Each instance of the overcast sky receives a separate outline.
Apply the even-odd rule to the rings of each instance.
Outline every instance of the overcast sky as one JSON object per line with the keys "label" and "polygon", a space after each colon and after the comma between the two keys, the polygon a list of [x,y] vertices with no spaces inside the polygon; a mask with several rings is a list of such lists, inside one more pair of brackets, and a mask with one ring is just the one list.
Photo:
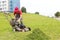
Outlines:
{"label": "overcast sky", "polygon": [[28,12],[29,12],[33,13],[37,11],[40,12],[41,15],[50,16],[50,17],[55,15],[53,14],[58,11],[60,11],[60,0],[20,0],[21,4],[21,8],[22,6],[26,7],[27,11]]}

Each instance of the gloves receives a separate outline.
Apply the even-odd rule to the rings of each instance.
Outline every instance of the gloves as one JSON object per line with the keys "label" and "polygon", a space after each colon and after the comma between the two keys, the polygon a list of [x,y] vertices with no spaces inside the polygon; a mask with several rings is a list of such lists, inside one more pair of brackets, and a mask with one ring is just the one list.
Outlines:
{"label": "gloves", "polygon": [[20,18],[16,21],[19,22],[20,22]]}

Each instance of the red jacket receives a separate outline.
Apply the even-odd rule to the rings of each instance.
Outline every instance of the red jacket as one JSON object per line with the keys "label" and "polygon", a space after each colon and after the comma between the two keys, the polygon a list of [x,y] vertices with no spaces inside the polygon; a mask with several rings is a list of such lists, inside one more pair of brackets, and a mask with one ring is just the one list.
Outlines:
{"label": "red jacket", "polygon": [[14,10],[14,15],[17,14],[18,14],[22,15],[22,11],[18,9],[18,8],[17,6]]}

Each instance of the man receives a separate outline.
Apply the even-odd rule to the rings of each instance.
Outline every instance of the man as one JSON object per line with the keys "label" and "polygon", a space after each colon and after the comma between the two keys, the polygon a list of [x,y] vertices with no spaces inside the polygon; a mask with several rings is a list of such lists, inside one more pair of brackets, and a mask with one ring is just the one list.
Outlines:
{"label": "man", "polygon": [[15,22],[15,26],[16,24],[19,28],[24,29],[25,27],[22,21],[22,11],[18,9],[18,8],[17,6],[14,10]]}
{"label": "man", "polygon": [[[29,28],[25,28],[27,27],[23,24],[22,19],[22,11],[18,9],[18,8],[17,6],[14,10],[15,21],[13,19],[12,23],[15,22],[15,24],[13,25],[15,30],[18,31],[29,31],[31,29]],[[20,23],[19,24],[19,22],[20,22]]]}
{"label": "man", "polygon": [[22,11],[18,9],[18,8],[17,6],[14,10],[14,14],[16,21],[22,23]]}

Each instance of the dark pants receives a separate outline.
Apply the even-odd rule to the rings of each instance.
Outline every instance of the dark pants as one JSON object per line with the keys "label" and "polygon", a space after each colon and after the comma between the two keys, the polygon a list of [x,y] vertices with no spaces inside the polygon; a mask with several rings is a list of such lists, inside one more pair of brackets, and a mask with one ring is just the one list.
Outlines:
{"label": "dark pants", "polygon": [[17,15],[16,13],[15,18],[17,21],[20,17],[20,15],[18,14]]}
{"label": "dark pants", "polygon": [[[22,29],[26,27],[25,26],[22,21],[22,17],[20,20],[19,27],[20,28]],[[16,21],[17,23],[17,21],[20,17],[19,13],[18,15],[17,13],[15,17]],[[18,26],[18,25],[17,24],[17,26]]]}
{"label": "dark pants", "polygon": [[[20,14],[16,14],[15,18],[16,20],[16,21],[20,18]],[[21,17],[20,22],[22,24],[23,24],[22,19]]]}

